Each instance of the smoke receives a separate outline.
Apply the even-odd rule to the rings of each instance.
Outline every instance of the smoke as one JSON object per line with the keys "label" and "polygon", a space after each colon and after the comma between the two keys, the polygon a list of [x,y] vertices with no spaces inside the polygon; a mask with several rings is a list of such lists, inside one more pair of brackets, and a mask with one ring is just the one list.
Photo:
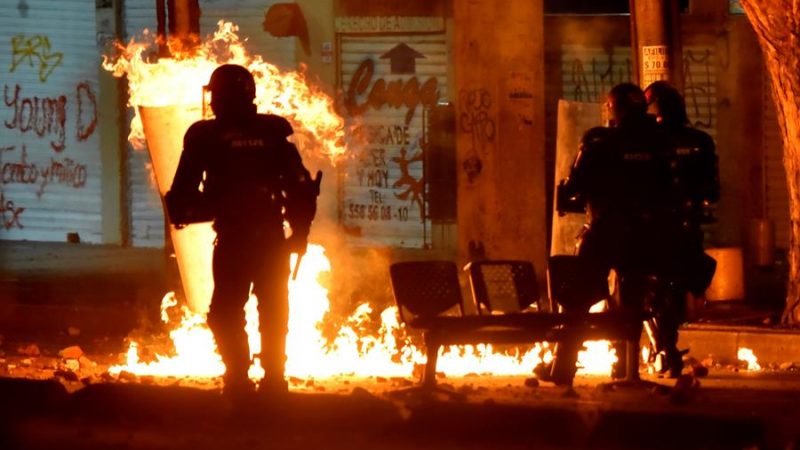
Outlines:
{"label": "smoke", "polygon": [[[343,325],[355,325],[347,321],[360,305],[366,304],[370,306],[369,320],[359,322],[358,336],[375,336],[381,324],[380,313],[393,304],[393,299],[389,277],[390,256],[387,249],[368,247],[355,247],[342,232],[335,215],[329,215],[330,211],[336,211],[336,192],[324,191],[320,198],[317,218],[312,227],[310,242],[322,244],[331,263],[331,271],[325,280],[319,280],[327,288],[331,307],[324,324],[323,335],[332,339]],[[329,213],[319,214],[324,211]]]}

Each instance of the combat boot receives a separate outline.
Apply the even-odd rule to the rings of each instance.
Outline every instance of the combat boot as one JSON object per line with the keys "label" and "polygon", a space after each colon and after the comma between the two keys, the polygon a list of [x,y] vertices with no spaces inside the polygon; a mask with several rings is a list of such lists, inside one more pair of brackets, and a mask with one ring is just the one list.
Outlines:
{"label": "combat boot", "polygon": [[226,376],[224,379],[224,385],[222,391],[222,395],[235,405],[240,405],[250,399],[251,399],[255,392],[255,385],[249,378],[240,376],[230,377]]}
{"label": "combat boot", "polygon": [[260,381],[258,388],[258,394],[263,397],[270,398],[276,398],[285,396],[288,392],[288,384],[285,378],[271,378],[265,377]]}

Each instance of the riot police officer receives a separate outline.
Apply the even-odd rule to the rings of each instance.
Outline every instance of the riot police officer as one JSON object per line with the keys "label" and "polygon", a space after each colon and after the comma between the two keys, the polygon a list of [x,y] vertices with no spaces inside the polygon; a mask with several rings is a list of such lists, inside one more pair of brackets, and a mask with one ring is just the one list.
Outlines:
{"label": "riot police officer", "polygon": [[680,264],[675,266],[676,271],[672,274],[670,294],[664,297],[656,312],[655,324],[656,351],[664,355],[667,363],[660,368],[664,372],[669,371],[672,376],[679,375],[683,366],[681,356],[677,349],[678,327],[684,316],[687,291],[695,297],[702,297],[710,283],[716,266],[715,261],[704,252],[702,224],[712,222],[713,218],[706,208],[719,200],[719,181],[714,140],[706,133],[690,126],[683,98],[677,90],[665,81],[657,81],[648,86],[645,91],[649,112],[654,115],[670,141],[669,157],[672,183],[672,206],[679,234],[678,244]]}
{"label": "riot police officer", "polygon": [[[214,228],[217,234],[213,257],[214,289],[207,319],[226,367],[223,392],[236,395],[253,390],[247,374],[250,362],[243,307],[249,296],[251,283],[258,302],[262,343],[261,360],[265,373],[258,390],[270,393],[280,393],[288,390],[284,375],[286,334],[288,329],[288,285],[290,252],[304,253],[316,205],[313,184],[297,150],[286,138],[294,132],[291,125],[282,117],[257,113],[254,103],[256,86],[252,74],[242,66],[222,65],[213,72],[207,87],[211,94],[210,105],[215,118],[194,123],[185,134],[184,147],[167,202],[169,215],[177,227],[191,222],[199,209],[214,218]],[[293,234],[286,240],[283,227],[284,218],[289,222]]]}
{"label": "riot police officer", "polygon": [[[587,212],[587,223],[581,236],[577,255],[589,283],[604,283],[611,269],[616,270],[621,286],[621,307],[635,312],[643,307],[642,300],[648,277],[661,272],[671,259],[670,251],[673,232],[670,228],[670,175],[667,157],[669,148],[655,119],[647,114],[644,94],[637,85],[624,83],[611,88],[606,105],[610,126],[593,128],[587,131],[582,138],[580,151],[574,163],[569,177],[560,187],[557,209],[561,212]],[[561,384],[572,384],[580,341],[563,341],[557,346],[555,357],[549,373],[541,368],[535,373],[542,378]],[[576,304],[561,305],[567,311],[587,311],[590,305],[602,298],[588,298]],[[624,373],[624,365],[618,363],[618,374]],[[618,349],[617,353],[622,361],[624,353]]]}

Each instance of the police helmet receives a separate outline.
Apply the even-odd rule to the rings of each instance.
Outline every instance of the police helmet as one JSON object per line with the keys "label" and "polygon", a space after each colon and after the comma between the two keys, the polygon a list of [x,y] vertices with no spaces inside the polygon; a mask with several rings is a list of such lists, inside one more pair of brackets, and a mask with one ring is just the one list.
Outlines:
{"label": "police helmet", "polygon": [[215,69],[211,76],[207,87],[211,94],[212,104],[221,102],[232,103],[239,103],[250,104],[255,98],[255,93],[256,89],[254,79],[251,73],[245,68],[239,65],[229,64],[224,64]]}
{"label": "police helmet", "polygon": [[642,91],[637,85],[630,83],[622,83],[613,87],[609,93],[608,98],[608,106],[610,115],[614,121],[618,123],[634,117],[640,117],[645,115],[647,111],[647,105],[645,97]]}
{"label": "police helmet", "polygon": [[678,90],[666,81],[656,81],[648,86],[645,90],[645,95],[648,105],[656,116],[658,120],[666,125],[677,126],[686,126],[689,122],[684,100]]}

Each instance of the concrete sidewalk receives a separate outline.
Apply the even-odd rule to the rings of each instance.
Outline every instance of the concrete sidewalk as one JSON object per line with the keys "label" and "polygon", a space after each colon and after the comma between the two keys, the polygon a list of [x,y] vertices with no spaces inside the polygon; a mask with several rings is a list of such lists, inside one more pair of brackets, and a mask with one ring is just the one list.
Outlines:
{"label": "concrete sidewalk", "polygon": [[763,367],[767,367],[771,365],[778,366],[787,363],[793,363],[800,366],[800,330],[785,329],[773,327],[764,327],[733,325],[690,324],[680,329],[679,342],[679,348],[686,348],[691,349],[689,355],[699,360],[710,357],[723,364],[731,364],[736,362],[738,350],[743,347],[751,349],[758,359],[759,364]]}

